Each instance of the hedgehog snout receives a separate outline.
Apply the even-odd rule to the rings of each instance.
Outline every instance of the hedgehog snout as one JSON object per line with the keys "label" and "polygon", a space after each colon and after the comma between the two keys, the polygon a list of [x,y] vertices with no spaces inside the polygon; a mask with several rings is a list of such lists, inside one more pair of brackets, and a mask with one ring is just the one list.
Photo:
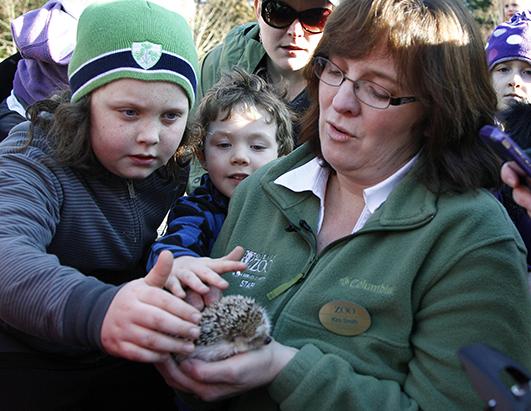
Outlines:
{"label": "hedgehog snout", "polygon": [[269,344],[272,342],[272,338],[269,336],[267,336],[264,340],[264,345],[268,345]]}

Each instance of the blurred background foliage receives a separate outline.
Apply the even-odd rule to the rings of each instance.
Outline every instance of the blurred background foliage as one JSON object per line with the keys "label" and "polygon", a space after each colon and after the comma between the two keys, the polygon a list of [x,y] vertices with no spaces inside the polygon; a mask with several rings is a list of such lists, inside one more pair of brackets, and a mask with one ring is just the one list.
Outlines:
{"label": "blurred background foliage", "polygon": [[230,29],[246,22],[252,21],[256,20],[254,10],[247,0],[209,0],[198,4],[196,8],[195,19],[193,23],[194,35],[199,57],[201,58],[204,54],[221,42]]}
{"label": "blurred background foliage", "polygon": [[[209,50],[221,42],[224,37],[229,30],[237,25],[247,22],[255,20],[254,9],[248,0],[209,0],[205,1],[199,1],[195,6],[195,20],[190,22],[193,29],[200,58]],[[2,0],[0,3],[0,61],[8,56],[15,53],[16,49],[12,41],[10,29],[10,23],[12,19],[28,11],[39,7],[46,3],[46,0]]]}
{"label": "blurred background foliage", "polygon": [[[235,26],[255,19],[254,10],[248,0],[199,0],[196,6],[195,18],[192,25],[200,58],[210,49],[221,42],[228,31]],[[10,21],[14,18],[29,10],[42,6],[47,1],[43,0],[1,0],[0,5],[0,60],[16,52],[10,33]],[[490,32],[501,20],[501,0],[463,0],[468,7],[472,10],[486,37]]]}

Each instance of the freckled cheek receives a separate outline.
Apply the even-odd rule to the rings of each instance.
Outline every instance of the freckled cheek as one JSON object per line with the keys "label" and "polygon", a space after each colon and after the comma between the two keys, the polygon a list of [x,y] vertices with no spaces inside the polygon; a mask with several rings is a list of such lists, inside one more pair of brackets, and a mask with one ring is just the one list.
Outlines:
{"label": "freckled cheek", "polygon": [[172,155],[177,150],[183,139],[184,127],[179,127],[181,128],[169,130],[165,135],[161,136],[160,144],[164,147],[165,151],[171,152]]}

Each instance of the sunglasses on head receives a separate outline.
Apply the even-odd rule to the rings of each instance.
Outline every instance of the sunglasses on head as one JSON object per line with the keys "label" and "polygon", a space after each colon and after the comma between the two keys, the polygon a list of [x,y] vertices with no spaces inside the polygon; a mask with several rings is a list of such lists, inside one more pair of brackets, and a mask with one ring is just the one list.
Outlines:
{"label": "sunglasses on head", "polygon": [[332,10],[327,8],[315,8],[309,9],[299,12],[280,0],[262,0],[261,15],[264,21],[270,26],[276,28],[285,28],[290,26],[296,18],[298,19],[303,29],[310,33],[315,34],[323,32],[325,24]]}

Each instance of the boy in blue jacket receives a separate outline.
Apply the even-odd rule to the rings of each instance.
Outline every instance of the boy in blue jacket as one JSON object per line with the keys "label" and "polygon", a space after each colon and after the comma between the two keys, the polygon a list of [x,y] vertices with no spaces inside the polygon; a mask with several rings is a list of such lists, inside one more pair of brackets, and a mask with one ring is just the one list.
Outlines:
{"label": "boy in blue jacket", "polygon": [[[286,104],[266,82],[255,74],[250,74],[235,66],[233,71],[224,75],[218,83],[205,95],[197,109],[196,120],[192,132],[197,142],[196,154],[207,173],[202,177],[201,185],[189,195],[179,198],[170,209],[166,233],[152,245],[147,267],[149,271],[154,265],[161,251],[170,250],[176,259],[169,288],[175,293],[182,293],[182,287],[176,277],[189,287],[202,294],[208,292],[209,288],[198,279],[225,289],[227,283],[216,274],[223,272],[221,266],[210,264],[211,259],[195,257],[208,257],[226,216],[229,200],[235,188],[247,177],[263,165],[290,152],[293,148],[291,114]],[[239,251],[235,250],[230,256],[237,258]]]}

